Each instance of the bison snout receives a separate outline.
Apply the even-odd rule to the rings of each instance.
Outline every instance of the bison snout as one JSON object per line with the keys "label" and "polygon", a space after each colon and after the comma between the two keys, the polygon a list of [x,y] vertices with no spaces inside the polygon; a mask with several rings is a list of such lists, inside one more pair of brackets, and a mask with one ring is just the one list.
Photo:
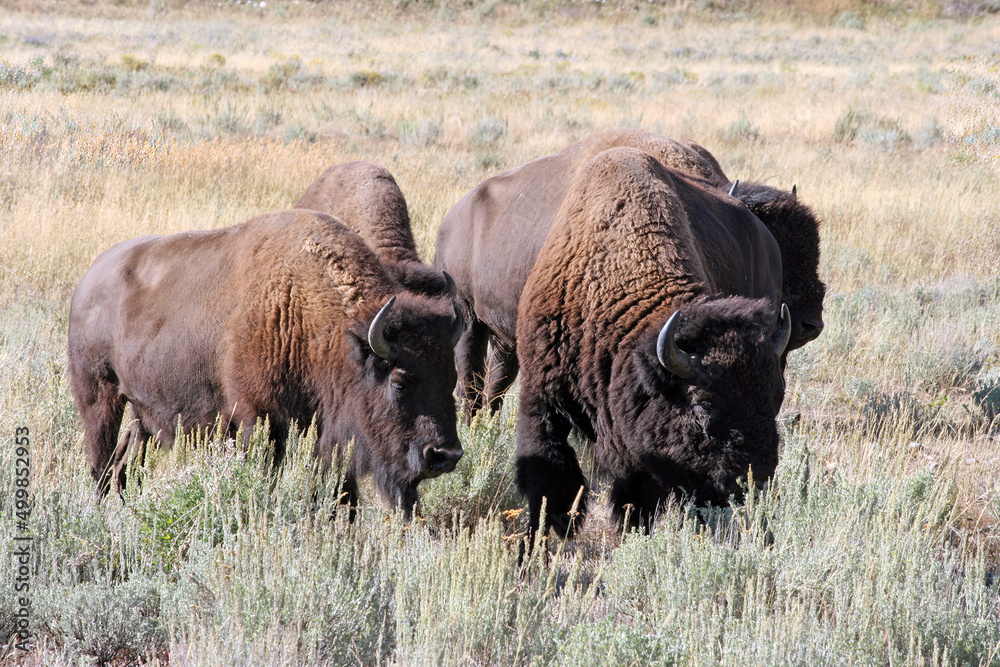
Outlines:
{"label": "bison snout", "polygon": [[816,339],[821,333],[824,327],[824,323],[820,321],[805,320],[801,322],[802,330],[802,339],[807,342]]}
{"label": "bison snout", "polygon": [[463,449],[460,443],[453,444],[444,444],[428,445],[423,448],[423,465],[425,473],[431,476],[437,476],[454,470],[458,462],[462,457],[464,453]]}

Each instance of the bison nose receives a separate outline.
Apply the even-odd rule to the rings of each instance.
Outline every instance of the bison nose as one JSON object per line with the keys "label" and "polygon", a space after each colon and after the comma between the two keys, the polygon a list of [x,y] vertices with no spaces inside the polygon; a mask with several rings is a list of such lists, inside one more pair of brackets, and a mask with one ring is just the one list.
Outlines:
{"label": "bison nose", "polygon": [[459,442],[454,444],[444,444],[428,445],[424,447],[423,453],[424,465],[425,471],[435,476],[452,471],[464,454],[463,448]]}
{"label": "bison nose", "polygon": [[811,341],[817,338],[821,333],[824,327],[824,323],[821,321],[804,320],[801,322],[802,330],[802,338],[803,342]]}

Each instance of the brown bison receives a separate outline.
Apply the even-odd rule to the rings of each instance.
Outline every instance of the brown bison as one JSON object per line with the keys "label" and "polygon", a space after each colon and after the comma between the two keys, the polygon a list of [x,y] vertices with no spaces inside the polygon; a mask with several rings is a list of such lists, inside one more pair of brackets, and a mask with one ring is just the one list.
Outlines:
{"label": "brown bison", "polygon": [[[230,228],[140,238],[121,243],[101,253],[76,287],[71,306],[68,339],[69,382],[83,422],[93,476],[102,495],[114,484],[121,491],[127,450],[155,436],[170,447],[179,418],[184,430],[212,426],[219,417],[231,433],[241,426],[248,432],[258,418],[269,417],[276,464],[281,461],[286,437],[293,423],[305,428],[315,419],[318,430],[316,454],[329,462],[353,440],[354,448],[345,487],[350,502],[356,498],[356,477],[371,473],[383,498],[409,513],[416,501],[418,481],[452,471],[463,452],[456,430],[453,346],[461,326],[458,307],[451,299],[417,294],[402,288],[357,234],[332,217],[303,209],[266,214]],[[130,403],[134,420],[119,442],[118,434],[126,403]]]}
{"label": "brown bison", "polygon": [[[465,402],[467,419],[485,404],[496,410],[518,371],[515,339],[517,306],[521,292],[545,238],[576,174],[591,158],[606,149],[619,146],[636,148],[656,157],[663,165],[692,174],[727,192],[732,185],[711,153],[692,141],[679,142],[642,130],[612,130],[598,133],[554,155],[547,156],[487,179],[467,194],[446,214],[439,229],[434,267],[448,272],[457,281],[459,301],[464,309],[466,330],[456,349],[461,395]],[[797,348],[819,335],[822,328],[822,301],[825,288],[818,278],[819,242],[817,222],[812,212],[791,194],[757,184],[740,184],[735,195],[747,205],[773,234],[781,250],[784,272],[781,289],[792,316],[792,338],[787,349]],[[693,217],[693,231],[702,243],[711,244],[710,234],[717,233],[718,225],[702,226],[705,218]],[[732,294],[740,294],[723,284],[719,290]]]}
{"label": "brown bison", "polygon": [[412,231],[406,201],[392,174],[385,168],[371,161],[352,161],[331,166],[312,183],[295,203],[294,208],[314,210],[336,217],[358,232],[387,268],[403,285],[412,290],[433,295],[451,293],[454,297],[454,284],[442,273],[427,266],[420,261]]}
{"label": "brown bison", "polygon": [[[778,460],[777,416],[785,389],[780,362],[790,335],[788,308],[780,305],[780,253],[772,236],[746,208],[701,180],[668,168],[642,150],[616,148],[600,153],[578,171],[523,289],[518,312],[517,334],[521,381],[516,457],[518,485],[529,501],[531,534],[542,520],[567,534],[571,506],[586,481],[567,437],[573,428],[594,442],[595,465],[611,478],[610,498],[619,521],[631,506],[630,525],[648,527],[659,506],[671,496],[686,496],[697,502],[725,503],[751,468],[756,481],[772,476]],[[716,228],[706,244],[695,231],[699,225]],[[543,497],[547,499],[547,517],[539,517]],[[587,509],[584,493],[577,509]]]}

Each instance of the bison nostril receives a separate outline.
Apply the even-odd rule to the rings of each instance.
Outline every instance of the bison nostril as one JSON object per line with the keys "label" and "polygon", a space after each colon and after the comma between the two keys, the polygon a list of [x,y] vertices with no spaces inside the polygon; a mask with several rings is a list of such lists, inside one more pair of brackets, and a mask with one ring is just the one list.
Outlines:
{"label": "bison nostril", "polygon": [[812,340],[818,337],[824,328],[824,325],[822,321],[802,321],[801,324],[803,332],[803,338],[806,340]]}
{"label": "bison nostril", "polygon": [[433,445],[429,445],[424,448],[424,462],[425,468],[429,471],[439,473],[449,472],[453,470],[464,453],[461,445],[450,446],[446,445],[439,446]]}

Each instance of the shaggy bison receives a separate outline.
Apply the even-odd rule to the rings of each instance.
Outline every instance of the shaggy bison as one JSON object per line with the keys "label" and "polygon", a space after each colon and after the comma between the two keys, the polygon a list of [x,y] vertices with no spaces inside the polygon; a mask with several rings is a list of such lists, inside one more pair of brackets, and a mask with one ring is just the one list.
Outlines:
{"label": "shaggy bison", "polygon": [[403,285],[414,291],[435,295],[451,293],[454,297],[454,284],[442,273],[427,266],[420,261],[412,231],[406,201],[392,174],[382,166],[370,161],[352,161],[331,166],[312,183],[295,203],[294,208],[310,209],[336,217],[358,232],[387,268]]}
{"label": "shaggy bison", "polygon": [[[71,306],[68,339],[68,368],[72,392],[83,421],[92,474],[102,495],[114,484],[121,490],[127,450],[155,436],[168,447],[173,441],[179,416],[183,430],[212,426],[218,418],[231,433],[242,425],[248,432],[258,418],[268,416],[278,464],[291,425],[308,426],[315,416],[318,432],[316,454],[329,462],[353,440],[354,447],[345,489],[351,502],[356,498],[356,477],[371,473],[383,498],[409,513],[416,501],[418,481],[453,470],[463,451],[456,432],[453,347],[461,326],[459,310],[453,299],[417,294],[402,288],[357,234],[332,217],[303,209],[266,214],[230,228],[141,238],[121,243],[101,253],[76,287]],[[130,403],[134,420],[119,442],[118,434],[126,403]]]}
{"label": "shaggy bison", "polygon": [[[464,310],[466,330],[456,349],[461,394],[468,419],[484,404],[497,410],[503,394],[517,375],[516,334],[517,305],[524,285],[557,212],[579,170],[601,151],[614,147],[632,147],[648,153],[667,166],[699,177],[727,193],[732,185],[711,153],[692,141],[679,142],[642,130],[612,130],[598,133],[554,155],[540,158],[486,180],[467,194],[446,214],[439,229],[434,266],[451,274],[457,283],[459,301]],[[740,184],[735,195],[753,211],[778,241],[784,267],[781,289],[792,316],[792,337],[788,350],[798,347],[819,335],[822,328],[822,301],[825,289],[818,277],[819,239],[816,217],[792,194],[756,184]],[[704,217],[692,217],[693,232],[703,244],[711,244],[719,225],[703,226]],[[719,290],[732,294],[740,294],[723,285]]]}
{"label": "shaggy bison", "polygon": [[[599,154],[578,171],[527,280],[520,301],[517,326],[518,356],[522,373],[516,456],[518,485],[529,501],[531,534],[542,520],[566,534],[570,527],[569,509],[586,481],[567,437],[573,427],[594,443],[595,465],[612,479],[610,495],[616,517],[621,521],[631,505],[630,525],[648,527],[658,507],[671,496],[686,495],[698,502],[725,503],[750,468],[760,482],[774,474],[778,456],[777,416],[785,389],[780,363],[790,333],[788,309],[780,304],[780,253],[773,238],[746,208],[701,180],[668,168],[643,151],[618,147]],[[707,244],[695,231],[699,225],[717,228]],[[539,517],[543,497],[547,499],[547,517]],[[577,509],[586,510],[585,493]]]}

